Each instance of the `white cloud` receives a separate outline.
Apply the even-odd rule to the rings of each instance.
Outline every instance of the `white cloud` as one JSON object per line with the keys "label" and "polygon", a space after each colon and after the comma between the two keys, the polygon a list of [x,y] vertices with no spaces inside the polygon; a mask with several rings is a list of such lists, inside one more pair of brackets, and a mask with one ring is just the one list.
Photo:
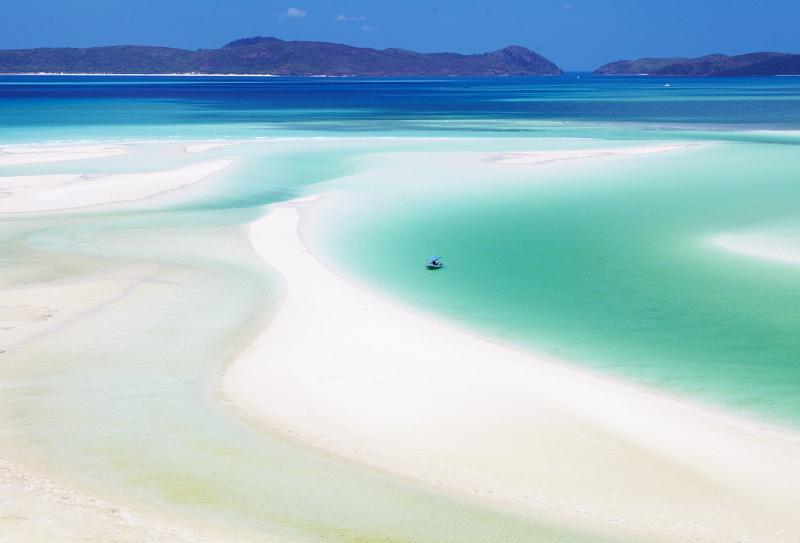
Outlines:
{"label": "white cloud", "polygon": [[360,30],[364,32],[373,32],[377,30],[377,27],[372,26],[368,25],[365,24],[360,27]]}
{"label": "white cloud", "polygon": [[341,14],[334,19],[338,22],[359,22],[367,20],[365,16],[355,16],[357,15],[348,16]]}
{"label": "white cloud", "polygon": [[287,17],[297,18],[301,18],[306,16],[307,11],[294,7],[289,7],[284,15]]}

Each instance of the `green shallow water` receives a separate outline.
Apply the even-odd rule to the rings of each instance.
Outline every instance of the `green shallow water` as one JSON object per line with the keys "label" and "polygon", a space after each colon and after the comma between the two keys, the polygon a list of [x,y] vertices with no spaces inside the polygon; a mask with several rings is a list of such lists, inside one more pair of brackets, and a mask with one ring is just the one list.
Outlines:
{"label": "green shallow water", "polygon": [[[726,253],[708,241],[715,234],[765,228],[782,221],[800,231],[800,167],[795,146],[760,143],[715,143],[646,157],[596,159],[549,166],[463,169],[457,165],[427,167],[425,158],[388,160],[385,170],[377,160],[364,164],[365,175],[353,185],[360,200],[334,219],[321,220],[310,238],[341,270],[425,310],[532,349],[743,412],[796,425],[800,419],[800,268]],[[432,250],[444,256],[446,268],[429,273],[420,265]],[[386,175],[410,180],[401,188],[380,181]],[[453,191],[441,185],[460,184]]]}

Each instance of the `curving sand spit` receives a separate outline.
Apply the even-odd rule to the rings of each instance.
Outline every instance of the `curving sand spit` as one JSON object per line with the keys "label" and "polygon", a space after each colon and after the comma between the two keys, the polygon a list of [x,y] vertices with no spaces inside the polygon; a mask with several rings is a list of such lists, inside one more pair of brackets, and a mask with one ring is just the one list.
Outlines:
{"label": "curving sand spit", "polygon": [[142,200],[198,182],[232,165],[234,160],[216,160],[191,165],[171,170],[156,172],[130,174],[86,175],[65,174],[0,177],[0,213],[46,212]]}
{"label": "curving sand spit", "polygon": [[403,308],[355,286],[319,262],[303,243],[298,232],[302,213],[313,213],[315,202],[284,203],[250,226],[249,234],[258,256],[284,276],[288,292],[281,309],[254,343],[227,371],[222,386],[231,399],[263,424],[339,456],[463,495],[584,527],[658,541],[692,542],[799,542],[800,538],[800,438],[741,420],[485,340],[427,316]]}
{"label": "curving sand spit", "polygon": [[38,145],[20,145],[0,147],[0,166],[53,162],[108,157],[126,154],[129,153],[123,146],[98,144],[96,145],[76,145],[60,146]]}

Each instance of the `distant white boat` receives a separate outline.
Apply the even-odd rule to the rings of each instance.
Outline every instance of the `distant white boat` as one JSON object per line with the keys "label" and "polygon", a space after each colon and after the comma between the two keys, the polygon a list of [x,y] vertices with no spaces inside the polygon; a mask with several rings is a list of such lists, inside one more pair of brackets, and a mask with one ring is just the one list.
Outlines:
{"label": "distant white boat", "polygon": [[671,84],[670,83],[666,83],[665,82],[664,87],[671,87]]}

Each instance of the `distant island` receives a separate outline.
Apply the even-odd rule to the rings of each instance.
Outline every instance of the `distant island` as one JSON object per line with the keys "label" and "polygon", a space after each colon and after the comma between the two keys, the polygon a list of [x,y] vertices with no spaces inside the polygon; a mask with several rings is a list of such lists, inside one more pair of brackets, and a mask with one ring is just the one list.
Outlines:
{"label": "distant island", "polygon": [[231,42],[219,49],[190,50],[149,46],[115,46],[84,48],[49,48],[0,50],[0,73],[127,74],[265,74],[285,76],[448,76],[551,75],[562,74],[561,69],[549,60],[524,47],[512,46],[488,53],[467,55],[452,53],[421,53],[399,49],[378,50],[324,42],[302,41],[286,41],[275,38],[255,37]]}
{"label": "distant island", "polygon": [[733,56],[718,54],[709,55],[697,58],[643,58],[636,60],[623,60],[610,63],[599,68],[593,73],[605,75],[640,75],[663,76],[759,76],[782,75],[800,75],[800,55],[772,52],[759,52]]}

